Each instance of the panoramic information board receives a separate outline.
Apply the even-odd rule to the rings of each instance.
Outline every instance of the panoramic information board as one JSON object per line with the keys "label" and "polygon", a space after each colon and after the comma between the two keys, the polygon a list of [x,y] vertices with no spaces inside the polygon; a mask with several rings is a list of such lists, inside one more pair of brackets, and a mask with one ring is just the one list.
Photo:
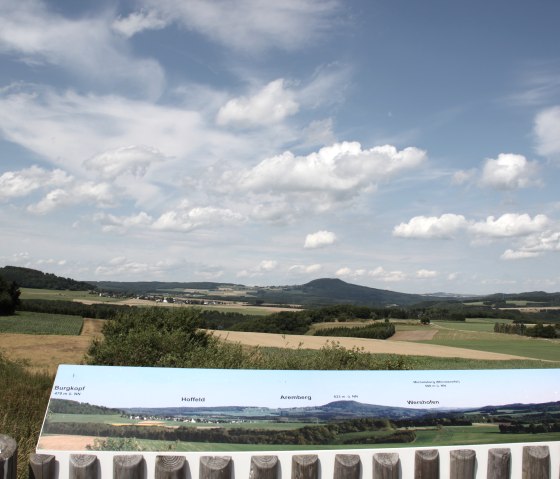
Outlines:
{"label": "panoramic information board", "polygon": [[58,369],[36,451],[136,450],[153,451],[259,451],[317,449],[342,449],[490,444],[551,441],[560,441],[560,369],[515,370],[405,371],[299,371],[184,369],[62,365]]}

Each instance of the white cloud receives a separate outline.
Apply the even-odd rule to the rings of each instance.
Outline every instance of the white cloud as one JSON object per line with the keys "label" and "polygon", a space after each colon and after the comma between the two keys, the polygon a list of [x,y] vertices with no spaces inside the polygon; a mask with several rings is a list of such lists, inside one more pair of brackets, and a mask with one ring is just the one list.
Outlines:
{"label": "white cloud", "polygon": [[502,190],[509,190],[539,185],[541,181],[537,178],[539,167],[536,161],[528,161],[523,155],[500,153],[497,159],[487,159],[483,167],[480,181],[481,185]]}
{"label": "white cloud", "polygon": [[525,239],[523,244],[521,250],[527,252],[537,252],[560,251],[560,231],[552,231],[544,231],[530,236]]}
{"label": "white cloud", "polygon": [[537,257],[541,255],[541,253],[537,252],[520,251],[516,251],[511,249],[508,249],[499,257],[503,260],[512,260],[525,259]]}
{"label": "white cloud", "polygon": [[[105,152],[98,161],[106,162],[103,155],[117,155],[121,161],[127,153],[139,153],[143,147],[146,162],[150,156],[155,160],[159,154],[175,158],[176,164],[184,169],[192,163],[193,158],[200,155],[210,159],[238,152],[243,141],[233,135],[208,129],[204,120],[198,112],[186,110],[179,107],[163,106],[145,101],[132,100],[117,96],[83,95],[70,91],[60,94],[51,90],[27,86],[14,86],[0,97],[0,130],[5,138],[28,149],[73,173],[82,172],[84,161]],[[130,151],[117,147],[121,145],[146,145]]]}
{"label": "white cloud", "polygon": [[220,184],[223,190],[231,189],[234,184],[237,191],[246,191],[256,194],[271,194],[295,208],[299,207],[303,210],[327,211],[337,203],[347,201],[358,195],[373,191],[379,182],[385,181],[397,174],[418,166],[427,158],[424,151],[411,147],[398,151],[394,146],[386,145],[363,150],[359,142],[336,143],[306,156],[296,156],[288,151],[280,155],[267,158],[251,169],[243,171],[227,171],[222,176]]}
{"label": "white cloud", "polygon": [[546,215],[539,214],[532,217],[527,214],[506,213],[497,218],[490,216],[483,221],[476,222],[467,220],[463,215],[451,214],[444,214],[438,217],[415,216],[407,223],[401,223],[393,228],[393,235],[404,238],[417,239],[433,239],[442,238],[449,239],[461,231],[466,231],[480,238],[505,238],[522,236],[541,231],[551,222]]}
{"label": "white cloud", "polygon": [[258,265],[252,268],[239,271],[236,275],[239,278],[249,278],[261,276],[266,273],[269,273],[277,269],[279,264],[276,260],[262,260]]}
{"label": "white cloud", "polygon": [[537,151],[541,155],[556,159],[560,159],[560,106],[554,106],[556,107],[549,108],[538,113],[535,119],[534,130],[537,141]]}
{"label": "white cloud", "polygon": [[297,264],[299,265],[294,265],[289,268],[289,272],[295,274],[302,274],[300,275],[307,274],[311,274],[320,272],[322,270],[322,266],[319,264],[305,265],[301,265]]}
{"label": "white cloud", "polygon": [[368,276],[384,282],[397,282],[405,280],[409,277],[407,274],[399,270],[388,271],[380,266],[372,270],[367,270],[362,268],[354,270],[348,267],[344,267],[337,270],[335,274],[340,277],[359,278],[367,275]]}
{"label": "white cloud", "polygon": [[112,22],[112,28],[119,33],[128,38],[129,38],[145,30],[158,30],[163,28],[167,25],[166,21],[158,17],[158,13],[153,10],[146,11],[134,12],[126,17],[120,17]]}
{"label": "white cloud", "polygon": [[160,151],[155,148],[139,145],[141,146],[129,146],[107,151],[91,158],[84,162],[84,166],[89,169],[94,170],[104,178],[114,178],[125,173],[129,173],[137,177],[144,176],[149,166],[153,163],[162,161],[164,157]]}
{"label": "white cloud", "polygon": [[507,213],[496,219],[494,216],[490,216],[483,222],[477,222],[470,225],[469,230],[476,235],[484,237],[497,238],[503,238],[521,236],[541,231],[546,227],[549,222],[547,216],[542,214],[536,215],[532,218],[527,214],[519,214]]}
{"label": "white cloud", "polygon": [[416,216],[410,219],[408,223],[401,223],[393,228],[393,236],[405,238],[412,238],[427,239],[438,238],[447,239],[452,238],[459,231],[467,227],[468,223],[466,219],[463,215],[451,214],[444,214],[439,217]]}
{"label": "white cloud", "polygon": [[469,182],[472,180],[476,173],[476,169],[472,169],[470,170],[460,170],[454,173],[452,179],[452,183],[457,185],[461,185]]}
{"label": "white cloud", "polygon": [[267,272],[269,272],[275,270],[278,266],[278,262],[275,260],[265,260],[261,261],[258,267],[258,271]]}
{"label": "white cloud", "polygon": [[333,244],[337,240],[336,235],[332,232],[324,230],[321,230],[314,233],[307,235],[304,244],[304,248],[312,249],[325,247]]}
{"label": "white cloud", "polygon": [[10,171],[3,173],[0,177],[0,200],[10,198],[21,197],[25,196],[38,189],[64,185],[73,181],[73,178],[63,171],[59,169],[49,171],[36,166],[16,171]]}
{"label": "white cloud", "polygon": [[284,79],[278,79],[271,82],[251,97],[241,97],[232,99],[219,109],[216,120],[219,125],[248,126],[254,126],[269,125],[281,122],[287,117],[297,113],[299,106],[295,100],[293,92],[284,88]]}
{"label": "white cloud", "polygon": [[343,267],[339,269],[335,272],[336,277],[337,276],[344,277],[351,276],[353,275],[353,271],[348,267]]}
{"label": "white cloud", "polygon": [[129,228],[144,227],[148,227],[153,223],[153,218],[145,212],[141,212],[135,215],[125,216],[116,216],[111,214],[99,213],[94,216],[94,220],[101,223],[103,232],[110,232],[115,231],[125,233]]}
{"label": "white cloud", "polygon": [[65,18],[48,9],[44,3],[38,0],[20,0],[0,3],[0,51],[14,55],[22,61],[39,67],[45,64],[61,67],[91,84],[108,87],[113,91],[117,88],[130,92],[135,90],[152,98],[160,96],[165,80],[164,72],[155,60],[134,58],[127,47],[113,32],[110,19],[106,16],[84,16],[84,18]]}
{"label": "white cloud", "polygon": [[367,272],[369,276],[380,280],[386,282],[399,282],[407,279],[408,275],[403,272],[398,270],[390,271],[385,270],[384,268],[380,266],[371,271]]}
{"label": "white cloud", "polygon": [[217,0],[210,2],[203,0],[143,0],[144,5],[157,11],[159,18],[178,22],[189,30],[193,30],[229,48],[252,52],[258,52],[273,48],[292,50],[305,46],[325,34],[332,34],[333,17],[338,10],[339,2],[334,0],[288,0],[281,2],[270,2],[259,0]]}
{"label": "white cloud", "polygon": [[80,182],[67,189],[58,188],[47,193],[38,203],[28,206],[28,211],[32,213],[41,214],[46,214],[60,207],[85,203],[90,203],[97,207],[106,207],[113,206],[114,202],[114,194],[111,186],[107,183]]}
{"label": "white cloud", "polygon": [[208,207],[197,207],[190,209],[184,209],[172,210],[164,213],[151,225],[154,230],[168,231],[187,232],[199,227],[209,226],[236,225],[242,224],[245,220],[244,216],[229,209],[225,208]]}
{"label": "white cloud", "polygon": [[434,278],[438,276],[439,274],[438,272],[433,270],[421,269],[416,272],[416,277],[420,279],[425,279]]}

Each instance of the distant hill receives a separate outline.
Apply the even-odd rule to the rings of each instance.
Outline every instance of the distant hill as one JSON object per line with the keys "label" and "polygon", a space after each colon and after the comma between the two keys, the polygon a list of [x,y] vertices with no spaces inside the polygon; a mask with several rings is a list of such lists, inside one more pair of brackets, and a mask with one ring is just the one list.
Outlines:
{"label": "distant hill", "polygon": [[281,288],[264,288],[257,291],[256,297],[266,302],[273,303],[286,303],[311,305],[351,304],[369,306],[384,306],[395,305],[402,306],[414,304],[424,301],[425,297],[421,295],[403,293],[373,288],[347,283],[339,279],[330,278],[316,279],[306,284],[295,286],[288,286]]}
{"label": "distant hill", "polygon": [[6,280],[15,282],[19,287],[45,289],[58,290],[88,291],[96,288],[88,283],[67,278],[60,277],[50,273],[44,273],[34,269],[12,266],[0,267],[0,276]]}
{"label": "distant hill", "polygon": [[548,293],[541,291],[535,291],[533,292],[528,292],[513,294],[500,293],[482,297],[479,299],[495,304],[500,304],[507,301],[525,301],[528,303],[534,303],[527,305],[536,307],[541,306],[560,306],[560,293]]}

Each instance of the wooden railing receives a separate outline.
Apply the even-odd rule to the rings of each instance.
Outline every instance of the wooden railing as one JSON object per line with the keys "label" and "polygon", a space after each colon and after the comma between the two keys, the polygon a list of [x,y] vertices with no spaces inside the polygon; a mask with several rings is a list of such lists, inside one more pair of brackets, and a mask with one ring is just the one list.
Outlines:
{"label": "wooden railing", "polygon": [[[146,452],[139,454],[101,451],[91,454],[63,452],[50,454],[32,454],[29,459],[29,479],[196,479],[258,479],[437,479],[441,478],[460,479],[559,479],[560,461],[560,442],[542,444],[513,444],[508,447],[476,446],[471,449],[458,449],[450,447],[389,450],[364,449],[350,453],[338,453],[332,450],[306,454],[295,454],[291,452],[279,452],[273,455],[256,455],[252,453],[234,453],[230,456],[209,456],[202,453],[165,453]],[[16,479],[17,445],[10,437],[0,435],[0,479]]]}

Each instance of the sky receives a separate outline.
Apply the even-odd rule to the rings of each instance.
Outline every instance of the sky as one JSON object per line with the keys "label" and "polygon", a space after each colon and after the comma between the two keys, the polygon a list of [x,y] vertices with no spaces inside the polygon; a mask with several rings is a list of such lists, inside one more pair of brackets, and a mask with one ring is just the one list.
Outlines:
{"label": "sky", "polygon": [[[208,406],[301,407],[318,406],[339,400],[352,400],[369,404],[416,408],[477,407],[518,403],[527,404],[558,401],[560,397],[559,369],[525,370],[399,371],[276,371],[149,368],[61,365],[58,370],[50,398],[69,399],[110,407],[193,407]],[[181,401],[183,397],[205,399],[198,402]],[[412,404],[408,401],[414,401],[427,404]],[[299,396],[306,399],[287,399]]]}
{"label": "sky", "polygon": [[560,37],[560,1],[474,0],[469,2],[384,0],[95,0],[0,0],[0,264],[28,267],[80,280],[147,281],[213,281],[265,286],[299,284],[324,276],[372,287],[412,293],[488,294],[497,292],[560,291]]}

